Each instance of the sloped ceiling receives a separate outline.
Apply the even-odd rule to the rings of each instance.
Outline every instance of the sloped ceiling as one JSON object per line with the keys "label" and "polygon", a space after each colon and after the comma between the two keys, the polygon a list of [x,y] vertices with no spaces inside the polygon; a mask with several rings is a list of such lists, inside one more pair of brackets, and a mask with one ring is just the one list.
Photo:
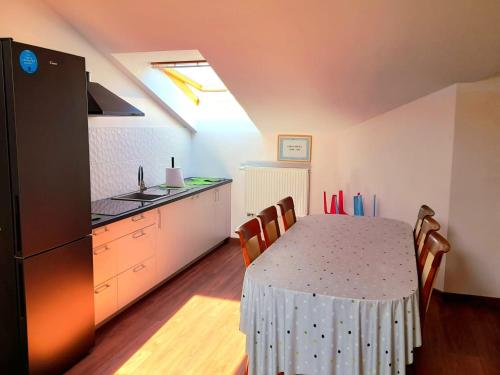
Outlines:
{"label": "sloped ceiling", "polygon": [[78,2],[67,0],[44,0],[71,24],[101,49],[109,53],[197,49],[205,56],[259,128],[303,131],[318,127],[340,128],[360,122],[456,82],[479,80],[500,71],[500,0],[426,0],[412,1],[390,0],[261,0],[246,1],[224,0],[217,1],[177,0],[89,0]]}

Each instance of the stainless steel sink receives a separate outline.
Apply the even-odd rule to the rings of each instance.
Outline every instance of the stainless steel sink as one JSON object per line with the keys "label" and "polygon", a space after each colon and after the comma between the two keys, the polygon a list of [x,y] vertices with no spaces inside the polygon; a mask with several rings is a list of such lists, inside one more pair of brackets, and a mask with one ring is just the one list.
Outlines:
{"label": "stainless steel sink", "polygon": [[118,196],[111,198],[114,200],[138,201],[146,202],[150,202],[158,200],[163,198],[166,196],[163,194],[150,194],[142,192],[133,192],[135,193],[131,193]]}
{"label": "stainless steel sink", "polygon": [[189,188],[182,188],[162,189],[158,187],[152,187],[143,192],[138,192],[129,193],[121,195],[111,198],[113,200],[135,201],[144,202],[153,202],[160,199],[173,196],[184,192],[189,190]]}

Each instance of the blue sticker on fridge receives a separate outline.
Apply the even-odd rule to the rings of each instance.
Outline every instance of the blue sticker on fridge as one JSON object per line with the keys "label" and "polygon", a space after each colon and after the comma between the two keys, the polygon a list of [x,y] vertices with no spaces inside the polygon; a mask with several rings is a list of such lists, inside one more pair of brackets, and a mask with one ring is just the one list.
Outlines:
{"label": "blue sticker on fridge", "polygon": [[35,53],[30,50],[24,50],[20,53],[19,58],[19,64],[23,71],[29,74],[34,74],[38,69],[38,61],[36,56]]}

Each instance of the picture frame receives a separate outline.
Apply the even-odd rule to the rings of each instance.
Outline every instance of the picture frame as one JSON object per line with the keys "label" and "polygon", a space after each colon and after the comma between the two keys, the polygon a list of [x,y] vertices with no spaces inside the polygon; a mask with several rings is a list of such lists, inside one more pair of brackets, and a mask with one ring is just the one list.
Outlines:
{"label": "picture frame", "polygon": [[278,137],[278,144],[277,159],[278,161],[297,162],[311,162],[312,148],[312,135],[281,134],[280,134]]}

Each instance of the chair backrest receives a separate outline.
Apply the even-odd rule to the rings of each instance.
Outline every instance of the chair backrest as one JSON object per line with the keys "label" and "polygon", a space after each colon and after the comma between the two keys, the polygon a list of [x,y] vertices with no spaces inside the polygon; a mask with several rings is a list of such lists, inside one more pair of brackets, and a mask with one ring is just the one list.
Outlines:
{"label": "chair backrest", "polygon": [[433,232],[437,232],[441,228],[439,223],[433,218],[429,216],[424,217],[421,227],[420,233],[416,241],[417,258],[419,259],[419,266],[422,257],[421,257],[423,246],[429,234]]}
{"label": "chair backrest", "polygon": [[420,296],[421,320],[423,321],[428,308],[434,284],[441,261],[444,254],[450,251],[450,244],[443,236],[436,232],[433,232],[428,235],[423,247],[422,254],[425,254],[424,266],[420,274]]}
{"label": "chair backrest", "polygon": [[240,243],[242,249],[245,266],[248,267],[266,248],[264,243],[261,237],[261,231],[259,222],[256,217],[237,228],[235,232],[239,235]]}
{"label": "chair backrest", "polygon": [[434,216],[435,214],[434,210],[430,208],[430,207],[426,205],[422,205],[420,208],[414,230],[414,239],[417,240],[419,236],[421,229],[422,223],[424,218],[428,216]]}
{"label": "chair backrest", "polygon": [[268,247],[277,240],[280,236],[280,230],[278,220],[278,215],[277,210],[275,206],[270,206],[259,213],[258,216],[261,222],[264,236],[265,243],[267,248]]}
{"label": "chair backrest", "polygon": [[294,208],[294,204],[293,200],[291,196],[289,196],[279,201],[277,204],[280,208],[282,218],[285,230],[286,231],[293,225],[294,225],[297,220],[296,221],[296,216]]}

